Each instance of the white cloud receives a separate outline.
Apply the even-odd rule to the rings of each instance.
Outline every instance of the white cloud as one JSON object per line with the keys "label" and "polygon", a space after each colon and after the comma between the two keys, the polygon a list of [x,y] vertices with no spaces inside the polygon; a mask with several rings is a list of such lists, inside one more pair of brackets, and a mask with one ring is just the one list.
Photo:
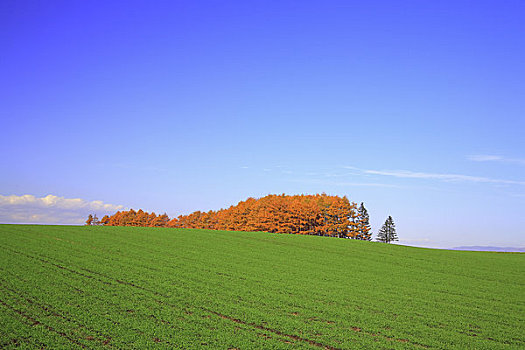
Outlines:
{"label": "white cloud", "polygon": [[69,199],[67,198],[51,195],[39,198],[32,195],[26,195],[18,196],[14,195],[6,196],[0,195],[0,206],[3,207],[13,205],[22,205],[44,207],[53,207],[67,210],[72,209],[110,210],[119,210],[125,208],[121,205],[106,204],[99,200],[91,201],[87,201],[80,198]]}
{"label": "white cloud", "polygon": [[495,162],[510,163],[522,165],[525,165],[525,159],[513,158],[509,158],[500,156],[492,155],[469,155],[471,156],[467,156],[467,159],[478,162]]}
{"label": "white cloud", "polygon": [[100,216],[124,209],[124,206],[105,203],[99,200],[89,201],[79,198],[66,198],[52,195],[48,195],[44,197],[37,197],[33,195],[21,195],[23,196],[12,195],[6,196],[0,195],[0,223],[45,223],[68,224],[82,224],[89,213],[95,213]]}

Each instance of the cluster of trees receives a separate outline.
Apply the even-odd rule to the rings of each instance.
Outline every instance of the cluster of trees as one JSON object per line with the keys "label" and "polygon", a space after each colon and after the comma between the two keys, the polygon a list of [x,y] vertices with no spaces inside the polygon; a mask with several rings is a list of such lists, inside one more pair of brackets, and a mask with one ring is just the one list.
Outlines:
{"label": "cluster of trees", "polygon": [[269,195],[258,199],[250,198],[226,209],[216,211],[202,212],[198,211],[186,216],[179,216],[173,227],[190,228],[199,228],[242,231],[262,231],[266,232],[330,236],[332,237],[362,239],[370,240],[371,236],[368,214],[362,203],[359,210],[356,204],[349,201],[346,197],[330,196],[325,194],[309,195],[296,195],[292,196],[281,194],[283,195]]}
{"label": "cluster of trees", "polygon": [[[332,196],[324,194],[308,195],[269,195],[258,199],[250,198],[226,209],[204,212],[198,211],[171,219],[166,214],[158,215],[140,210],[119,211],[113,215],[103,217],[99,223],[108,226],[129,226],[191,228],[219,230],[246,231],[261,231],[275,233],[281,233],[315,235],[366,240],[371,240],[372,236],[369,221],[369,215],[363,203],[358,207],[356,203],[349,201],[347,197]],[[378,235],[378,240],[388,243],[397,239],[393,219],[389,216]],[[96,224],[91,214],[85,224],[90,225]]]}
{"label": "cluster of trees", "polygon": [[96,214],[94,216],[91,214],[89,214],[88,219],[86,221],[86,225],[101,225],[103,224],[98,218]]}
{"label": "cluster of trees", "polygon": [[[119,211],[111,216],[105,215],[100,222],[101,224],[107,226],[129,226],[152,227],[176,227],[169,225],[170,219],[166,214],[156,215],[153,211],[151,214],[140,209],[137,211],[131,209],[128,211]],[[88,216],[87,225],[90,225]]]}
{"label": "cluster of trees", "polygon": [[138,210],[120,211],[111,216],[104,216],[100,222],[104,225],[111,226],[135,226],[191,228],[244,231],[260,231],[276,233],[283,233],[317,235],[370,240],[371,236],[368,212],[362,203],[358,209],[356,203],[351,202],[345,197],[323,195],[297,195],[291,196],[283,195],[269,195],[258,199],[250,198],[226,209],[204,212],[198,211],[171,219],[166,214],[158,215]]}

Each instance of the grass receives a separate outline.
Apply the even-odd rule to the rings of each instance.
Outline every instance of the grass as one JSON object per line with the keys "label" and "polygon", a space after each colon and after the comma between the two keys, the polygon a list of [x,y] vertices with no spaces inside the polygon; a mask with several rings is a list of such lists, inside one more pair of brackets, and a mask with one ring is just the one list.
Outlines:
{"label": "grass", "polygon": [[0,225],[0,348],[141,348],[280,349],[293,348],[316,349],[510,349],[525,348],[525,254],[514,254],[436,250],[312,236],[157,228]]}

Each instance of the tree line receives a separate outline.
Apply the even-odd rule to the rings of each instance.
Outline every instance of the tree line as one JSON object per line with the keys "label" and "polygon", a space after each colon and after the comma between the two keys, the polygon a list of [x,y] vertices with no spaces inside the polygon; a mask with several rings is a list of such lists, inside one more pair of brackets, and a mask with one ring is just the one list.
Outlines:
{"label": "tree line", "polygon": [[[342,197],[323,194],[309,195],[270,195],[260,198],[250,198],[226,209],[215,211],[211,210],[207,212],[196,211],[188,215],[181,215],[176,218],[169,218],[167,214],[158,215],[140,210],[119,211],[111,216],[105,215],[99,223],[108,226],[129,226],[186,228],[239,231],[259,231],[275,233],[314,235],[365,240],[372,240],[372,234],[369,222],[369,215],[363,203],[358,207],[356,203],[350,202],[346,196]],[[390,229],[383,235],[378,237],[387,242],[393,240]],[[93,216],[86,221],[87,226],[93,224]]]}

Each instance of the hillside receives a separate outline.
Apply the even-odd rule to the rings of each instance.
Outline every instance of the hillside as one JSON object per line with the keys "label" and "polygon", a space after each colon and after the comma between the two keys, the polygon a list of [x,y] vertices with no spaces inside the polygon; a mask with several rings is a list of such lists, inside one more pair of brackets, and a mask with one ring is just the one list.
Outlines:
{"label": "hillside", "polygon": [[28,347],[33,348],[185,348],[236,349],[265,348],[346,349],[352,348],[385,349],[428,348],[433,349],[508,349],[525,347],[523,332],[525,328],[525,254],[514,254],[435,250],[361,241],[309,236],[164,228],[0,225],[0,348]]}

